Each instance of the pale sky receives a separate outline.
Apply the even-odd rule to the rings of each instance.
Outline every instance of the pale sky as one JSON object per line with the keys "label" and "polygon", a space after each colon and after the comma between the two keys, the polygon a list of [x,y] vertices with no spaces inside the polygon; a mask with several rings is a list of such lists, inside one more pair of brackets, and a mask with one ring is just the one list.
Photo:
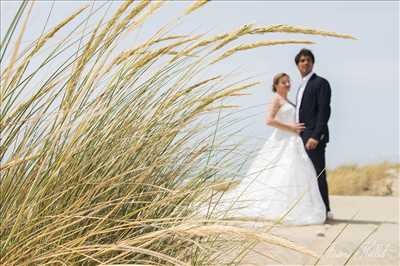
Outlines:
{"label": "pale sky", "polygon": [[[387,160],[399,162],[399,3],[395,1],[352,1],[225,1],[212,1],[185,19],[183,24],[175,29],[176,33],[184,34],[195,31],[197,33],[210,31],[215,34],[235,29],[244,24],[253,23],[257,25],[288,24],[350,34],[360,39],[356,41],[298,34],[289,35],[273,34],[242,39],[238,42],[234,42],[232,46],[257,40],[276,39],[302,39],[315,41],[317,44],[306,46],[299,45],[264,47],[240,53],[231,57],[227,63],[216,65],[224,74],[239,68],[242,77],[256,76],[263,83],[251,90],[253,95],[231,101],[244,107],[258,105],[251,112],[254,116],[245,122],[250,124],[243,133],[249,136],[267,140],[272,130],[264,124],[265,105],[272,96],[270,86],[273,75],[278,72],[288,72],[293,82],[289,97],[293,102],[300,77],[294,63],[295,54],[303,47],[311,48],[316,58],[315,72],[324,77],[330,82],[332,90],[332,114],[329,122],[330,130],[330,142],[327,147],[327,164],[328,168],[347,163],[363,164]],[[146,37],[171,17],[182,11],[189,3],[188,1],[168,2],[155,17],[150,18],[151,23],[143,26],[134,34],[135,38],[126,43],[127,48],[138,40]],[[31,41],[40,34],[52,1],[38,1],[33,11],[34,19],[30,24],[30,31],[26,37],[25,42]],[[54,25],[67,15],[89,1],[56,1],[49,26]],[[1,1],[1,35],[3,36],[8,25],[18,6],[18,1]],[[111,4],[115,7],[119,3],[115,1]]]}

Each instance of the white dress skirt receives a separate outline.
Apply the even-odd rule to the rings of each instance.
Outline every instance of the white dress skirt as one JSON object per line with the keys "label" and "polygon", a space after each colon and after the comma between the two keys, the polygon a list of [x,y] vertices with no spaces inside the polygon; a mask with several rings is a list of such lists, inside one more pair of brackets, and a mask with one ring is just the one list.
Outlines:
{"label": "white dress skirt", "polygon": [[[246,174],[237,187],[224,193],[215,204],[213,213],[219,213],[223,212],[225,217],[268,220],[275,221],[279,219],[281,223],[297,225],[320,224],[324,223],[326,216],[326,209],[319,190],[317,176],[315,169],[305,150],[301,137],[297,134],[276,128],[255,156],[248,169]],[[286,101],[277,112],[276,118],[285,123],[295,123],[295,107]]]}

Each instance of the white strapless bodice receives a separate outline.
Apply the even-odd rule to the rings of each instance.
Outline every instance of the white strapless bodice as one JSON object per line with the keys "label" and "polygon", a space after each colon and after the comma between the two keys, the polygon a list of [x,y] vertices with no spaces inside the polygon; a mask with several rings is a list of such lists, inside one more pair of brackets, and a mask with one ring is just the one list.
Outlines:
{"label": "white strapless bodice", "polygon": [[[295,123],[295,114],[296,110],[295,106],[291,105],[289,102],[285,101],[285,103],[281,106],[276,115],[276,119],[282,122],[287,124],[291,124]],[[299,138],[298,134],[277,128],[275,128],[270,137],[270,139],[279,140],[281,140],[287,138]]]}
{"label": "white strapless bodice", "polygon": [[295,113],[296,111],[295,106],[291,105],[289,102],[285,101],[283,105],[280,108],[276,115],[277,119],[282,122],[287,123],[294,123],[295,121]]}

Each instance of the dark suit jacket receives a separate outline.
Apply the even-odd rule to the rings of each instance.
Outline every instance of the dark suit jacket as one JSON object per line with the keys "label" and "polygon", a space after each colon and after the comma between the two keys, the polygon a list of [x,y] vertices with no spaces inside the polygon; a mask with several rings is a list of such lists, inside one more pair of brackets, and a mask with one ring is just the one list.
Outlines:
{"label": "dark suit jacket", "polygon": [[319,143],[325,143],[329,142],[329,136],[328,121],[330,117],[331,110],[330,106],[331,92],[330,84],[325,78],[321,77],[314,73],[308,81],[303,94],[299,110],[299,123],[305,123],[306,129],[300,134],[304,142],[304,143],[311,137],[321,142]]}

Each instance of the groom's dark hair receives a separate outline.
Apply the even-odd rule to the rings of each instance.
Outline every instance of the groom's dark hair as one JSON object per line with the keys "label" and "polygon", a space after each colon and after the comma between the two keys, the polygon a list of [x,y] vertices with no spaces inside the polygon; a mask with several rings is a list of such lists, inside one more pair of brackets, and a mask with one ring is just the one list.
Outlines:
{"label": "groom's dark hair", "polygon": [[315,59],[313,53],[308,49],[304,48],[302,49],[301,49],[297,55],[296,54],[295,61],[295,62],[297,66],[300,60],[301,56],[306,56],[310,57],[314,65]]}

